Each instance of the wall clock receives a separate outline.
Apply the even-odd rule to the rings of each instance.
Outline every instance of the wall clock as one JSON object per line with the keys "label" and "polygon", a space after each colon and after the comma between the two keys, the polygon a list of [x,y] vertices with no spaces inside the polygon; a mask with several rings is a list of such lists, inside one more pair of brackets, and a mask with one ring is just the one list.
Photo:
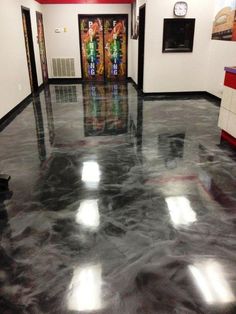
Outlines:
{"label": "wall clock", "polygon": [[186,15],[187,13],[188,8],[188,4],[186,2],[182,1],[178,2],[176,2],[174,8],[174,12],[175,16],[179,16],[182,17]]}

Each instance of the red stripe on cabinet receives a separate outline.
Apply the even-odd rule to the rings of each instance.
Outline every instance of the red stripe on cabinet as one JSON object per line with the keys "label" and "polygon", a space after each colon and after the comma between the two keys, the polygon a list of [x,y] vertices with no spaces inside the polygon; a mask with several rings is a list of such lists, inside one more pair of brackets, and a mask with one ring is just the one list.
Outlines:
{"label": "red stripe on cabinet", "polygon": [[222,130],[221,137],[221,139],[227,141],[232,147],[236,148],[236,138],[235,138],[231,135],[226,132],[227,131]]}
{"label": "red stripe on cabinet", "polygon": [[236,74],[228,72],[226,72],[224,84],[225,86],[230,87],[234,89],[236,89]]}

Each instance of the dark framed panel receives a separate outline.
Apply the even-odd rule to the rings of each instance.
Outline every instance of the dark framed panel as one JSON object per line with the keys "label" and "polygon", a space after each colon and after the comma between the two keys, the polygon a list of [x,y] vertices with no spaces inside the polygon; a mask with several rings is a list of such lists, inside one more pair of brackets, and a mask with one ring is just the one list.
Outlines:
{"label": "dark framed panel", "polygon": [[194,35],[195,25],[195,19],[177,18],[172,19],[170,18],[166,18],[168,19],[164,19],[163,40],[163,44],[162,51],[163,53],[182,52],[192,52],[193,50]]}

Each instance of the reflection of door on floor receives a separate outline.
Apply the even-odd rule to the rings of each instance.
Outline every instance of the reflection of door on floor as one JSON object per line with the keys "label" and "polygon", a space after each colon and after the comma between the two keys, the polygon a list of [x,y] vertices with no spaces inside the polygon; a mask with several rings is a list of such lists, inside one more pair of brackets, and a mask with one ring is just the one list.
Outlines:
{"label": "reflection of door on floor", "polygon": [[32,30],[31,26],[30,11],[29,9],[22,7],[22,17],[23,27],[25,42],[27,60],[31,89],[32,92],[36,92],[38,88],[38,83],[37,76],[35,59],[33,43]]}
{"label": "reflection of door on floor", "polygon": [[42,73],[43,81],[45,85],[48,81],[48,72],[47,63],[46,50],[44,33],[43,18],[43,17],[42,13],[38,12],[36,12],[37,29],[38,33],[38,41],[40,57]]}
{"label": "reflection of door on floor", "polygon": [[127,15],[83,16],[79,15],[80,40],[81,46],[81,62],[83,79],[88,80],[123,80],[127,78]]}
{"label": "reflection of door on floor", "polygon": [[126,134],[128,131],[128,103],[127,98],[128,94],[127,85],[126,83],[118,82],[120,83],[112,82],[105,85],[101,84],[95,84],[91,83],[83,84],[83,91],[84,113],[84,124],[85,136],[102,136],[111,135]]}

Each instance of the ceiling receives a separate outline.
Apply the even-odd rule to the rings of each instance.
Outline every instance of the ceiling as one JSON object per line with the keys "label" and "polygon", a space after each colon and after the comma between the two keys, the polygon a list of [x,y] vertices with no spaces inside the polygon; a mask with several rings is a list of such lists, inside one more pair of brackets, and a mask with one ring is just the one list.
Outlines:
{"label": "ceiling", "polygon": [[135,1],[133,0],[35,0],[38,2],[42,4],[79,4],[123,4],[132,3]]}

